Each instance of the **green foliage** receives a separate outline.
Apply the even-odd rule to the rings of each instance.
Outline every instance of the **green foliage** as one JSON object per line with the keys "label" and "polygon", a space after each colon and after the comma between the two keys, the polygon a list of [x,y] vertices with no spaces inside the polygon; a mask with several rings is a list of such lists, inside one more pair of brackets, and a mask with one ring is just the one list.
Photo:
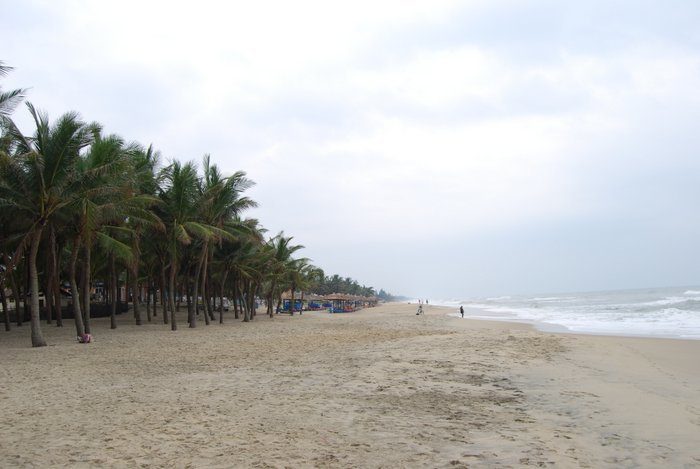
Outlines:
{"label": "green foliage", "polygon": [[[106,284],[110,274],[117,283],[121,281],[120,271],[145,272],[136,282],[154,281],[167,271],[176,287],[187,288],[191,285],[216,285],[248,303],[257,295],[273,300],[289,289],[325,294],[340,293],[368,296],[378,295],[374,288],[361,285],[349,277],[327,276],[307,258],[297,256],[304,247],[282,232],[266,240],[266,231],[256,219],[242,218],[243,213],[258,205],[245,194],[254,184],[242,170],[226,176],[205,154],[200,171],[194,162],[173,161],[161,168],[161,155],[150,145],[146,147],[113,134],[103,135],[101,124],[85,122],[76,112],[67,112],[52,122],[47,114],[27,102],[27,108],[33,120],[33,131],[25,135],[9,117],[24,95],[23,89],[4,92],[0,89],[0,258],[0,289],[8,285],[7,273],[18,266],[23,268],[29,252],[48,258],[50,253],[63,262],[57,266],[53,282],[64,282],[71,271],[71,282],[75,283],[76,264],[81,266],[88,285],[91,277]],[[42,285],[48,281],[49,271],[32,269]],[[0,78],[11,69],[0,62]],[[386,299],[392,297],[381,289],[378,297]],[[193,275],[198,275],[201,267],[202,279],[192,280]],[[26,283],[26,274],[17,278]],[[29,285],[22,285],[22,291],[28,291]]]}

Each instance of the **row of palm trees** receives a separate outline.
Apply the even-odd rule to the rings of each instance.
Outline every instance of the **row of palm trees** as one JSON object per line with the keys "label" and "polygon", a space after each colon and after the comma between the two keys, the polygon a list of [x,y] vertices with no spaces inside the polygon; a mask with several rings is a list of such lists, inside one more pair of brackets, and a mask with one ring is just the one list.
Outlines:
{"label": "row of palm trees", "polygon": [[[135,324],[142,324],[144,302],[147,322],[158,316],[175,331],[178,326],[176,313],[185,301],[189,327],[196,327],[200,313],[207,324],[215,320],[215,308],[218,304],[219,322],[223,322],[223,297],[233,298],[234,316],[248,322],[256,316],[256,298],[265,298],[270,317],[284,290],[310,289],[324,281],[324,271],[293,255],[303,248],[282,232],[266,240],[265,230],[256,219],[242,217],[244,212],[257,204],[244,194],[253,184],[243,171],[227,176],[205,155],[200,169],[195,163],[174,161],[162,167],[158,151],[104,132],[101,124],[83,121],[77,113],[68,112],[54,121],[27,102],[34,126],[31,134],[22,133],[10,116],[23,97],[23,89],[0,93],[0,118],[2,125],[0,150],[0,290],[6,331],[11,323],[5,288],[12,289],[17,323],[21,324],[20,298],[30,316],[32,347],[46,346],[41,329],[41,312],[49,323],[64,324],[60,297],[69,291],[77,336],[89,334],[94,284],[102,285],[113,329],[117,327],[116,315],[120,312],[122,286],[130,293]],[[0,76],[10,70],[0,62]],[[40,291],[46,304],[40,309]]]}

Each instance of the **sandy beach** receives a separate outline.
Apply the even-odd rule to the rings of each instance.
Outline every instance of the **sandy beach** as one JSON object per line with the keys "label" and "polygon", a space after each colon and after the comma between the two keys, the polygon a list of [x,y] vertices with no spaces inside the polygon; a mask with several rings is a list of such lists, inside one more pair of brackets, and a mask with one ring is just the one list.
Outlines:
{"label": "sandy beach", "polygon": [[307,313],[270,319],[261,315],[247,325],[228,317],[225,323],[172,332],[159,322],[138,327],[122,314],[118,330],[110,331],[108,319],[93,320],[94,344],[74,344],[72,323],[62,329],[43,325],[49,347],[31,349],[28,325],[0,335],[1,370],[0,467],[281,467],[700,467],[700,341],[643,339],[544,333],[522,324],[466,320],[447,316],[447,309],[428,305],[425,316],[415,316],[415,305],[391,304],[350,314]]}

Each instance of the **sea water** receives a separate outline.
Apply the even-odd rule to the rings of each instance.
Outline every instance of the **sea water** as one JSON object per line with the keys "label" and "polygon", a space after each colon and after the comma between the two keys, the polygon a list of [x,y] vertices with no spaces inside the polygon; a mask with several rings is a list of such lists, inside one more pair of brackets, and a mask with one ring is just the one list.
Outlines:
{"label": "sea water", "polygon": [[[675,288],[657,288],[548,295],[510,296],[456,300],[431,301],[432,304],[453,307],[458,310],[460,305],[465,306],[465,317],[480,319],[515,321],[531,323],[540,329],[564,332],[692,339],[700,339],[700,287],[679,287]],[[459,316],[457,312],[449,314]]]}

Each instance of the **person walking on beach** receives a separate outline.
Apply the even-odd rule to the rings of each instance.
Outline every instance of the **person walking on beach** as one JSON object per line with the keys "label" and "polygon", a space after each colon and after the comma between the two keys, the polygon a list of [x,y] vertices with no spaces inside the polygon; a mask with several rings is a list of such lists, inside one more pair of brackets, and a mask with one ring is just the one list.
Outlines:
{"label": "person walking on beach", "polygon": [[416,315],[422,315],[423,313],[423,311],[422,304],[419,304],[419,307],[417,312]]}
{"label": "person walking on beach", "polygon": [[464,318],[464,310],[463,306],[460,306],[460,313],[462,318]]}

